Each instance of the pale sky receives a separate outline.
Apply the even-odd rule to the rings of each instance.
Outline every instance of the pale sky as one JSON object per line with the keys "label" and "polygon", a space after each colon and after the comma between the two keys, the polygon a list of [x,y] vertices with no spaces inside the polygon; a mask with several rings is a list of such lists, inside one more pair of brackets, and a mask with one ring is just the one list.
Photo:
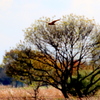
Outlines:
{"label": "pale sky", "polygon": [[0,47],[1,45],[0,52],[0,64],[2,61],[4,53],[5,55],[5,50],[9,51],[11,48],[16,47],[16,43],[17,45],[21,39],[22,41],[24,37],[24,32],[21,30],[25,30],[25,28],[28,28],[34,21],[40,19],[38,18],[45,16],[43,17],[48,17],[52,18],[53,16],[57,16],[54,18],[59,18],[63,16],[63,15],[67,15],[72,13],[78,15],[83,15],[91,19],[91,18],[96,20],[97,24],[100,24],[100,0],[0,0]]}

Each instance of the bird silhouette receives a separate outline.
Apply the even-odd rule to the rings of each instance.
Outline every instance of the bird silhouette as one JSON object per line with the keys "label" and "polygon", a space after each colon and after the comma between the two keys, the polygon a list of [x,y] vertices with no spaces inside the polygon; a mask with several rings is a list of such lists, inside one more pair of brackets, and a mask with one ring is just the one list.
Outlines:
{"label": "bird silhouette", "polygon": [[50,25],[55,25],[55,22],[59,21],[61,19],[56,19],[58,20],[55,20],[51,22],[47,22],[49,26]]}

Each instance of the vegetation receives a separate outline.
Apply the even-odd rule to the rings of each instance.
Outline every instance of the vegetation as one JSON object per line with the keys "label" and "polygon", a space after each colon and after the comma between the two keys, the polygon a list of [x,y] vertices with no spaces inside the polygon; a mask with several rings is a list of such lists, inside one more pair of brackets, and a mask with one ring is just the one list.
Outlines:
{"label": "vegetation", "polygon": [[0,84],[3,85],[8,85],[12,83],[12,79],[6,75],[5,70],[4,68],[0,68]]}
{"label": "vegetation", "polygon": [[[96,41],[97,43],[98,44],[94,46],[94,50],[95,49],[92,53],[92,58],[91,62],[92,66],[97,67],[100,65],[100,35],[95,34],[95,36],[91,38],[94,40],[92,41]],[[99,30],[100,29],[96,30],[99,34],[100,33]]]}
{"label": "vegetation", "polygon": [[[14,88],[6,86],[0,86],[0,100],[35,100],[33,99],[34,95],[34,92],[32,87],[18,88]],[[36,100],[40,99],[38,100],[64,100],[64,98],[61,92],[58,90],[52,87],[44,88],[45,87],[40,87],[39,90],[38,99]],[[100,95],[99,97],[100,92],[99,90],[98,94],[97,94],[94,96],[81,98],[81,100],[100,100]],[[70,95],[68,96],[71,98],[66,100],[79,100],[79,98],[74,97]]]}
{"label": "vegetation", "polygon": [[[10,50],[12,51],[6,53],[4,57],[4,66],[5,66],[7,70],[7,74],[12,77],[16,78],[30,84],[30,82],[41,82],[52,86],[56,88],[61,91],[65,98],[68,98],[69,93],[75,96],[81,97],[85,96],[92,95],[99,89],[100,85],[99,83],[100,79],[99,75],[100,73],[100,65],[91,67],[87,66],[83,67],[87,62],[87,61],[91,60],[91,55],[98,49],[94,47],[96,47],[100,44],[99,42],[95,40],[96,36],[94,35],[99,36],[99,32],[97,31],[99,27],[96,26],[94,20],[90,20],[84,17],[85,16],[67,15],[69,16],[63,16],[61,21],[58,24],[54,25],[49,25],[44,22],[48,22],[51,20],[48,18],[44,18],[39,20],[34,24],[30,27],[26,29],[25,34],[25,41],[28,45],[26,49],[23,49],[23,47],[19,48],[21,49]],[[92,58],[93,62],[95,62],[95,59],[93,59]],[[36,47],[37,51],[33,49]]]}
{"label": "vegetation", "polygon": [[95,71],[90,70],[89,69],[87,73],[87,70],[81,70],[79,75],[79,79],[77,82],[77,76],[76,75],[72,77],[72,81],[69,80],[68,85],[68,92],[74,96],[76,96],[83,95],[79,97],[85,97],[94,95],[97,91],[98,90],[100,89],[100,76],[99,78],[100,74],[100,71],[98,70],[93,70]]}
{"label": "vegetation", "polygon": [[35,74],[39,74],[38,72],[34,70],[35,66],[36,68],[41,67],[43,67],[43,64],[39,63],[39,65],[37,61],[33,60],[34,57],[35,59],[36,54],[37,54],[39,53],[35,51],[31,51],[30,49],[21,50],[15,49],[13,50],[9,51],[11,52],[6,52],[5,57],[4,55],[4,59],[3,63],[4,61],[4,66],[3,66],[6,70],[6,74],[11,77],[17,80],[24,82],[24,83],[32,85],[33,83],[33,79],[34,81]]}

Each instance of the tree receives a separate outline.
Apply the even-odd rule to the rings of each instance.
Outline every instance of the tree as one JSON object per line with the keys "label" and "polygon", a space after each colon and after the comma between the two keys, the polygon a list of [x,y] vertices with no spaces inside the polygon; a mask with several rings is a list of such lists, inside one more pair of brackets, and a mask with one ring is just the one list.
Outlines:
{"label": "tree", "polygon": [[[22,50],[23,49],[19,50],[19,49],[10,50],[10,52],[6,52],[5,57],[4,55],[3,65],[2,65],[5,69],[7,75],[15,79],[23,82],[27,84],[31,84],[29,85],[33,84],[33,78],[34,80],[35,74],[39,74],[35,71],[34,70],[35,67],[34,66],[38,67],[37,68],[41,66],[39,65],[43,66],[42,65],[40,62],[38,65],[37,61],[34,61],[33,58],[38,52],[34,51],[30,51],[32,50],[25,48]],[[34,74],[34,77],[33,76]]]}
{"label": "tree", "polygon": [[[95,31],[99,29],[98,28],[95,24],[95,21],[84,17],[85,16],[80,16],[72,15],[72,14],[67,16],[63,16],[62,20],[57,24],[53,26],[50,26],[44,22],[45,19],[47,23],[48,22],[51,20],[48,18],[38,20],[35,24],[34,24],[30,27],[26,29],[25,34],[25,39],[29,44],[30,45],[36,46],[37,50],[38,50],[45,55],[42,56],[46,58],[45,59],[44,61],[38,60],[41,62],[50,66],[55,72],[53,76],[51,75],[49,71],[40,69],[34,69],[41,72],[44,72],[43,77],[46,77],[46,80],[42,78],[42,80],[37,80],[39,81],[43,81],[47,83],[60,90],[63,94],[65,98],[68,98],[68,90],[70,86],[68,83],[69,79],[71,84],[72,82],[73,84],[73,69],[76,61],[78,64],[76,67],[76,85],[79,84],[76,88],[75,92],[77,92],[77,95],[80,97],[84,96],[83,95],[79,87],[78,87],[82,81],[83,80],[87,77],[91,75],[97,71],[98,74],[100,70],[99,68],[100,66],[96,69],[92,70],[92,72],[88,73],[88,75],[81,79],[80,78],[80,74],[81,74],[80,70],[81,62],[86,62],[90,60],[91,58],[91,53],[96,50],[95,49],[94,46],[98,44],[98,42],[97,41],[93,41],[92,38],[93,36],[94,38],[95,34],[99,34],[99,32]],[[100,80],[100,78],[98,78],[92,85],[92,81],[90,82],[91,86]],[[89,89],[88,87],[87,92]],[[92,79],[94,79],[93,76]]]}
{"label": "tree", "polygon": [[[92,55],[91,63],[89,63],[93,65],[93,67],[98,67],[99,64],[100,66],[100,34],[95,34],[95,35],[96,36],[92,37],[93,41],[97,43],[98,44],[94,46],[94,48],[95,50],[91,53]],[[100,33],[100,31],[99,30],[95,30],[99,33]]]}
{"label": "tree", "polygon": [[[40,53],[34,50],[32,50],[28,48],[25,47],[23,48],[22,44],[20,49],[19,46],[17,49],[13,49],[9,51],[11,52],[6,52],[5,56],[4,57],[3,64],[2,66],[7,70],[5,70],[7,75],[13,78],[13,80],[19,80],[17,81],[13,81],[13,83],[15,83],[15,88],[17,84],[16,83],[18,83],[20,81],[33,87],[34,92],[34,96],[35,100],[37,100],[38,96],[38,90],[41,85],[43,85],[43,82],[38,82],[34,81],[34,76],[36,80],[38,78],[36,78],[37,76],[35,75],[40,74],[42,75],[42,73],[39,73],[33,69],[37,68],[41,68],[40,67],[43,69],[42,67],[45,67],[45,65],[41,63],[38,63],[35,59],[36,55],[39,54],[40,54]],[[47,65],[46,67],[48,67]]]}
{"label": "tree", "polygon": [[[90,60],[91,56],[91,53],[95,51],[95,50],[94,46],[98,45],[98,41],[93,41],[92,39],[95,35],[96,34],[100,34],[95,30],[99,28],[97,27],[96,26],[94,20],[90,20],[84,17],[85,16],[67,15],[69,16],[63,16],[62,20],[60,20],[58,24],[54,25],[48,25],[47,23],[43,23],[45,19],[45,22],[50,22],[50,19],[48,18],[38,20],[37,22],[30,27],[26,29],[25,34],[25,42],[29,43],[28,44],[28,47],[32,47],[31,49],[35,49],[33,47],[34,47],[38,50],[37,54],[33,55],[29,55],[30,53],[25,51],[24,50],[26,59],[25,57],[25,60],[21,54],[21,60],[19,55],[18,59],[16,60],[20,62],[18,63],[12,63],[9,59],[10,64],[9,69],[10,69],[12,64],[14,65],[12,66],[13,70],[15,70],[16,75],[24,76],[25,79],[26,74],[22,74],[26,71],[28,77],[31,75],[33,77],[28,79],[37,82],[42,82],[51,85],[56,88],[60,90],[63,94],[65,98],[68,98],[68,94],[70,93],[76,96],[83,97],[84,95],[86,96],[91,94],[99,88],[100,86],[98,83],[100,79],[97,74],[100,74],[100,66],[97,67],[93,69],[87,70],[85,70],[85,75],[81,74],[83,73],[83,67],[82,69],[83,64]],[[23,68],[17,71],[16,72],[15,65],[19,65]],[[86,80],[91,80],[91,81],[84,85],[84,84]],[[14,72],[10,71],[12,76],[14,75]],[[30,75],[30,68],[32,70]],[[9,63],[6,67],[8,68]],[[22,67],[23,65],[24,63],[24,67]],[[28,60],[26,60],[27,57]],[[26,70],[23,69],[27,68],[26,69]],[[97,77],[97,78],[94,77],[98,76]]]}

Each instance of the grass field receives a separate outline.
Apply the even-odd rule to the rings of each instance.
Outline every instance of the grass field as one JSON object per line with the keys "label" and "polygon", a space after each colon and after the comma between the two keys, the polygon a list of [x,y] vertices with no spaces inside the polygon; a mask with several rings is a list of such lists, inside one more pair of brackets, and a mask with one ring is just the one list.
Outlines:
{"label": "grass field", "polygon": [[[34,100],[34,93],[33,89],[29,87],[21,88],[13,88],[9,86],[0,86],[0,100]],[[40,98],[37,100],[65,100],[61,92],[58,90],[52,87],[47,88],[45,87],[41,87],[39,90],[38,98]],[[94,96],[95,97],[82,98],[81,100],[96,100],[100,100],[100,97],[98,92],[98,95]],[[81,99],[76,98],[71,96],[70,95],[70,99],[68,100],[79,100]]]}

